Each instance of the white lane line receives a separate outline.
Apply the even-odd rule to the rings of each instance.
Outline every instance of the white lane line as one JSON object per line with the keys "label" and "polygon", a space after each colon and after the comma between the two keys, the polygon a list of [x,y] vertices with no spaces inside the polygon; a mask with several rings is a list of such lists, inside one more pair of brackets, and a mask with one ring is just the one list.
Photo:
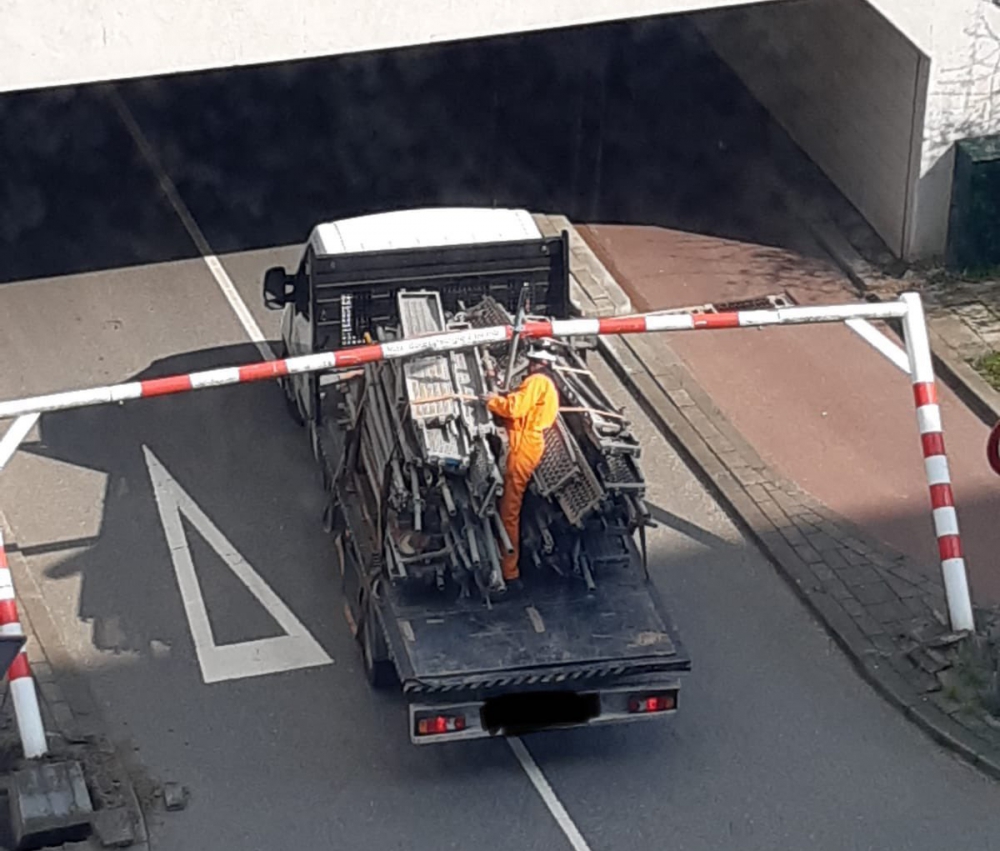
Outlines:
{"label": "white lane line", "polygon": [[879,330],[866,319],[855,318],[844,321],[846,325],[887,358],[895,365],[906,374],[910,374],[910,369],[908,355],[899,345]]}
{"label": "white lane line", "polygon": [[17,450],[21,443],[39,419],[39,413],[23,415],[14,420],[0,441],[0,472],[4,469],[6,465]]}
{"label": "white lane line", "polygon": [[[170,178],[166,173],[131,113],[116,91],[112,89],[111,96],[122,119],[143,155],[158,177],[162,188],[215,278],[247,332],[266,358],[274,357],[258,326],[221,265]],[[539,767],[519,738],[509,738],[508,743],[526,774],[575,851],[591,851],[590,847],[561,803]]]}
{"label": "white lane line", "polygon": [[590,847],[572,820],[539,767],[520,738],[507,738],[510,747],[538,793],[575,851],[591,851]]}
{"label": "white lane line", "polygon": [[249,337],[265,359],[274,359],[276,355],[267,342],[259,326],[186,205],[139,125],[117,90],[113,86],[108,89],[109,97],[119,116],[147,163],[158,179],[161,188],[202,257],[218,285]]}

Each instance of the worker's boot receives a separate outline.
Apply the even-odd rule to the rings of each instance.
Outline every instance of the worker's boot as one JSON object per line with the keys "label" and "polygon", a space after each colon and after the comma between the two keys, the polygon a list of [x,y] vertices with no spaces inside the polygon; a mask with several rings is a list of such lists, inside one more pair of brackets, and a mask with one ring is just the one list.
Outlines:
{"label": "worker's boot", "polygon": [[519,596],[523,594],[525,589],[522,581],[519,577],[505,581],[505,588],[497,593],[504,598],[510,598]]}

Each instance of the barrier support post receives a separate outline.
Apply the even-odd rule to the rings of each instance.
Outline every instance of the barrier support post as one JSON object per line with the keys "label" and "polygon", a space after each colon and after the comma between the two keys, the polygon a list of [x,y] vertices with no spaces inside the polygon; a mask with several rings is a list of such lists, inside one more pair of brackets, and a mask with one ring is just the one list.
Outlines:
{"label": "barrier support post", "polygon": [[919,294],[905,293],[900,297],[908,309],[902,320],[906,347],[909,362],[926,475],[930,491],[933,519],[951,627],[957,632],[973,631],[975,627],[968,582],[943,435],[943,427],[923,306]]}
{"label": "barrier support post", "polygon": [[[47,742],[35,685],[25,648],[22,648],[7,671],[9,687],[12,695],[17,725],[24,754],[27,759],[36,759],[47,754]],[[24,635],[19,619],[12,578],[4,547],[3,534],[0,529],[0,635]]]}

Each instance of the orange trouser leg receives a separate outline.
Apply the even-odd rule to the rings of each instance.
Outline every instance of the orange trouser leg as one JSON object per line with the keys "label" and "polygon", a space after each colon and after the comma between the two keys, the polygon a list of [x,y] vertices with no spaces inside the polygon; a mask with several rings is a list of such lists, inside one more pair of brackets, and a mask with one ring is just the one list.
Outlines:
{"label": "orange trouser leg", "polygon": [[513,552],[504,556],[502,562],[502,574],[505,582],[519,578],[518,562],[519,550],[520,516],[524,495],[531,477],[541,460],[544,450],[544,439],[539,436],[536,440],[523,435],[520,439],[512,439],[507,461],[503,492],[500,505],[500,518],[513,546]]}

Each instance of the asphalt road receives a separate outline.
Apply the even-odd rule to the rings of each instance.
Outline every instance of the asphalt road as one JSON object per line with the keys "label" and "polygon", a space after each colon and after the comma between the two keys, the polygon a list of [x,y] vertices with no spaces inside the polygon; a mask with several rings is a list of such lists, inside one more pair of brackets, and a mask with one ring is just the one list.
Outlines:
{"label": "asphalt road", "polygon": [[[97,696],[112,734],[154,779],[183,781],[193,792],[187,811],[152,818],[153,846],[166,851],[214,848],[554,849],[575,847],[515,755],[501,740],[421,749],[408,743],[403,701],[369,691],[343,618],[333,555],[319,527],[319,486],[303,433],[287,420],[277,387],[256,384],[48,416],[0,478],[0,499],[71,652]],[[1000,790],[921,735],[863,683],[765,560],[741,535],[633,404],[656,515],[663,524],[650,535],[651,573],[669,602],[695,663],[676,722],[532,736],[524,742],[588,849],[624,851],[647,845],[694,849],[971,849],[1000,847]],[[108,178],[122,181],[182,259],[0,285],[0,398],[226,364],[259,357],[218,282],[229,280],[267,336],[275,337],[277,317],[260,306],[259,281],[264,267],[295,255],[289,246],[225,254],[219,276],[196,253],[181,221],[140,156],[109,168]],[[181,501],[181,526],[217,644],[257,641],[282,634],[274,615],[225,564],[249,565],[321,649],[321,663],[253,677],[240,662],[227,665],[231,678],[206,684],[178,580],[178,538],[164,529],[164,494]],[[150,455],[175,481],[156,502]]]}

